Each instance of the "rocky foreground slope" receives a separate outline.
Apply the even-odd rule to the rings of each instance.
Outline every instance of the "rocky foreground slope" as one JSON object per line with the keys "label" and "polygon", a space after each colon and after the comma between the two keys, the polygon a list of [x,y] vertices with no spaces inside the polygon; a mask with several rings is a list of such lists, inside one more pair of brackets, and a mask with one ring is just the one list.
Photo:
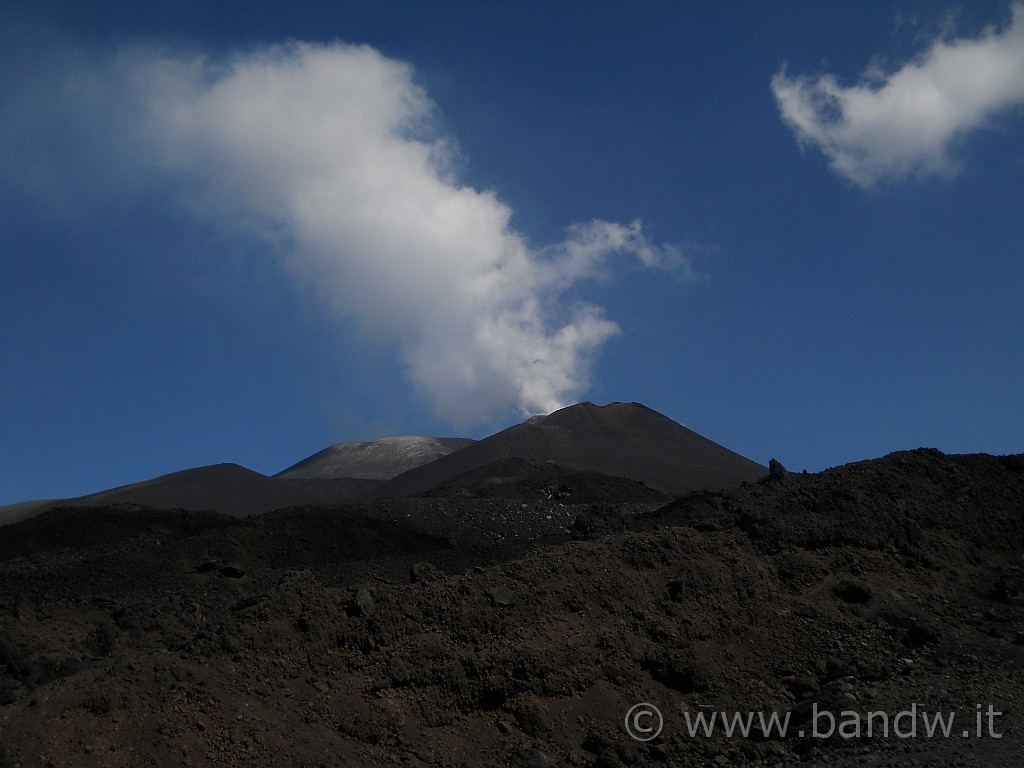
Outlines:
{"label": "rocky foreground slope", "polygon": [[[218,514],[119,507],[54,511],[3,530],[0,551],[0,765],[163,766],[571,766],[666,765],[1019,766],[1024,744],[1024,457],[951,456],[922,449],[803,476],[774,467],[770,478],[734,490],[697,494],[670,502],[636,483],[589,474],[503,486],[501,495],[449,488],[434,496],[357,506],[292,509],[244,520]],[[689,735],[686,718],[750,712],[790,717],[787,737],[772,733]],[[640,742],[627,733],[627,712],[640,701],[658,706],[665,724],[657,738]],[[949,738],[926,735],[923,717],[954,715]],[[866,737],[869,712],[890,717],[890,735]],[[830,724],[822,712],[832,712],[844,735],[817,739]],[[647,729],[656,721],[646,717],[631,724]]]}

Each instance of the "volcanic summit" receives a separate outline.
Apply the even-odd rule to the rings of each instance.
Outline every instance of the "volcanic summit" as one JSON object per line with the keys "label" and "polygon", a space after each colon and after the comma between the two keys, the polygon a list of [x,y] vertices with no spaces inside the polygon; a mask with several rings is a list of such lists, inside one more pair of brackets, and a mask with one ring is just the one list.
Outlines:
{"label": "volcanic summit", "polygon": [[546,416],[536,416],[480,441],[402,474],[372,491],[373,496],[411,496],[439,486],[462,474],[511,458],[535,459],[572,470],[594,472],[640,481],[669,495],[737,486],[746,481],[754,481],[767,474],[767,468],[719,445],[640,403],[614,402],[603,407],[585,402],[558,410]]}
{"label": "volcanic summit", "polygon": [[405,436],[333,445],[302,460],[271,477],[235,464],[221,464],[188,469],[72,499],[25,502],[0,508],[0,524],[15,522],[61,506],[90,507],[124,504],[197,511],[214,510],[241,517],[298,505],[351,503],[385,497],[400,498],[414,496],[445,485],[481,485],[582,472],[628,479],[670,496],[696,491],[729,488],[766,476],[767,468],[719,445],[642,404],[615,402],[602,407],[586,401],[543,416],[536,416],[482,440]]}

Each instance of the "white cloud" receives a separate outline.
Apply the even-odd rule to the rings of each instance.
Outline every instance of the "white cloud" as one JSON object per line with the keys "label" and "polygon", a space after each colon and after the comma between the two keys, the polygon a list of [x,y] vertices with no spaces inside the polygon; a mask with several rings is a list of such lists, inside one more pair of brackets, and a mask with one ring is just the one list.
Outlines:
{"label": "white cloud", "polygon": [[966,133],[989,125],[997,114],[1024,103],[1024,5],[1016,4],[1011,25],[1000,31],[990,27],[977,37],[934,41],[925,53],[888,75],[880,72],[876,60],[860,83],[843,87],[833,75],[789,77],[784,69],[773,77],[771,87],[782,115],[801,143],[817,146],[829,159],[833,170],[861,187],[870,187],[882,180],[931,175],[952,175],[958,167],[952,153],[954,143]]}
{"label": "white cloud", "polygon": [[[588,387],[592,360],[618,328],[597,306],[567,302],[566,291],[577,283],[603,275],[613,255],[628,254],[647,267],[672,265],[686,273],[689,265],[678,248],[650,243],[636,221],[628,226],[598,220],[568,227],[564,242],[537,248],[510,226],[512,210],[493,193],[460,185],[450,159],[455,151],[436,126],[436,107],[415,81],[411,67],[365,46],[292,43],[218,61],[141,47],[123,51],[68,74],[47,112],[70,102],[84,119],[60,121],[86,126],[66,140],[95,142],[100,134],[131,150],[125,168],[110,171],[124,178],[155,173],[187,190],[192,209],[203,217],[272,234],[296,279],[313,288],[332,311],[356,323],[367,337],[394,345],[413,383],[443,417],[462,427],[515,408],[524,413],[548,412],[577,399]],[[90,103],[103,104],[116,99],[118,109],[90,110]],[[107,113],[119,116],[117,125],[105,121]]]}

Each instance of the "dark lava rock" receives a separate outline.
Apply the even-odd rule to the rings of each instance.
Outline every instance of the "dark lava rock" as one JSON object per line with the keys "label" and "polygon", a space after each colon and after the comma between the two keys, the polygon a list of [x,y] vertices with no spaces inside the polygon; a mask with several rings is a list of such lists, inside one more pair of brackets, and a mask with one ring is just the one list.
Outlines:
{"label": "dark lava rock", "polygon": [[344,608],[346,615],[353,617],[367,617],[373,615],[375,603],[372,596],[368,590],[364,588],[360,588],[350,600],[346,602]]}
{"label": "dark lava rock", "polygon": [[769,460],[769,480],[777,482],[783,482],[789,479],[790,475],[789,471],[777,460],[773,458]]}
{"label": "dark lava rock", "polygon": [[515,592],[507,587],[501,586],[489,588],[488,593],[492,605],[496,607],[505,607],[514,606],[517,601]]}
{"label": "dark lava rock", "polygon": [[618,531],[622,531],[627,525],[625,515],[613,505],[605,504],[591,505],[589,509],[578,514],[574,520],[572,527],[574,532],[584,535],[591,535]]}
{"label": "dark lava rock", "polygon": [[422,584],[434,582],[443,579],[445,575],[443,571],[432,564],[428,562],[419,562],[411,566],[409,573],[410,582],[414,584]]}
{"label": "dark lava rock", "polygon": [[[575,504],[587,486],[557,478],[573,494],[559,497],[550,477],[538,488],[521,485],[522,496],[431,497],[288,509],[239,521],[115,508],[56,514],[32,526],[6,526],[0,539],[0,741],[9,765],[352,765],[466,766],[713,765],[1018,768],[1024,741],[1015,713],[1024,711],[1024,606],[1017,601],[1024,555],[1024,465],[1017,457],[949,456],[927,449],[712,493],[696,493],[653,508],[634,494]],[[994,724],[1004,738],[771,739],[686,736],[684,713],[788,712],[806,727],[814,710],[901,713],[914,703],[923,711],[971,714],[980,702],[1008,714]],[[633,742],[623,728],[627,710],[646,700],[665,714],[665,731],[650,743]],[[604,531],[594,525],[595,503],[615,511]],[[573,535],[573,520],[586,517],[593,534]],[[222,566],[244,571],[244,579],[221,575]]]}
{"label": "dark lava rock", "polygon": [[840,600],[846,603],[857,604],[865,604],[870,602],[872,596],[870,590],[862,584],[857,582],[844,580],[832,588],[834,593]]}
{"label": "dark lava rock", "polygon": [[903,641],[908,647],[916,649],[921,648],[927,645],[933,645],[938,643],[941,637],[941,633],[937,626],[929,623],[927,624],[916,624],[907,629],[903,637]]}

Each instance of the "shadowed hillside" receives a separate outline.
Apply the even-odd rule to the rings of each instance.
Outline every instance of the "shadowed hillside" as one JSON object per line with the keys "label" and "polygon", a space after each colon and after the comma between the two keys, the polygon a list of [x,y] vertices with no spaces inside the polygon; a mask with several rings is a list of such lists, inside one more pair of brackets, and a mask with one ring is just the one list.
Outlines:
{"label": "shadowed hillside", "polygon": [[[267,512],[277,508],[299,504],[342,503],[377,485],[379,481],[349,478],[288,480],[268,477],[235,464],[219,464],[180,471],[144,481],[72,499],[28,502],[0,509],[0,523],[27,518],[53,508],[65,506],[86,507],[127,504],[194,510],[214,510],[234,516],[245,516]],[[17,511],[17,515],[8,517],[2,513],[6,510]]]}

